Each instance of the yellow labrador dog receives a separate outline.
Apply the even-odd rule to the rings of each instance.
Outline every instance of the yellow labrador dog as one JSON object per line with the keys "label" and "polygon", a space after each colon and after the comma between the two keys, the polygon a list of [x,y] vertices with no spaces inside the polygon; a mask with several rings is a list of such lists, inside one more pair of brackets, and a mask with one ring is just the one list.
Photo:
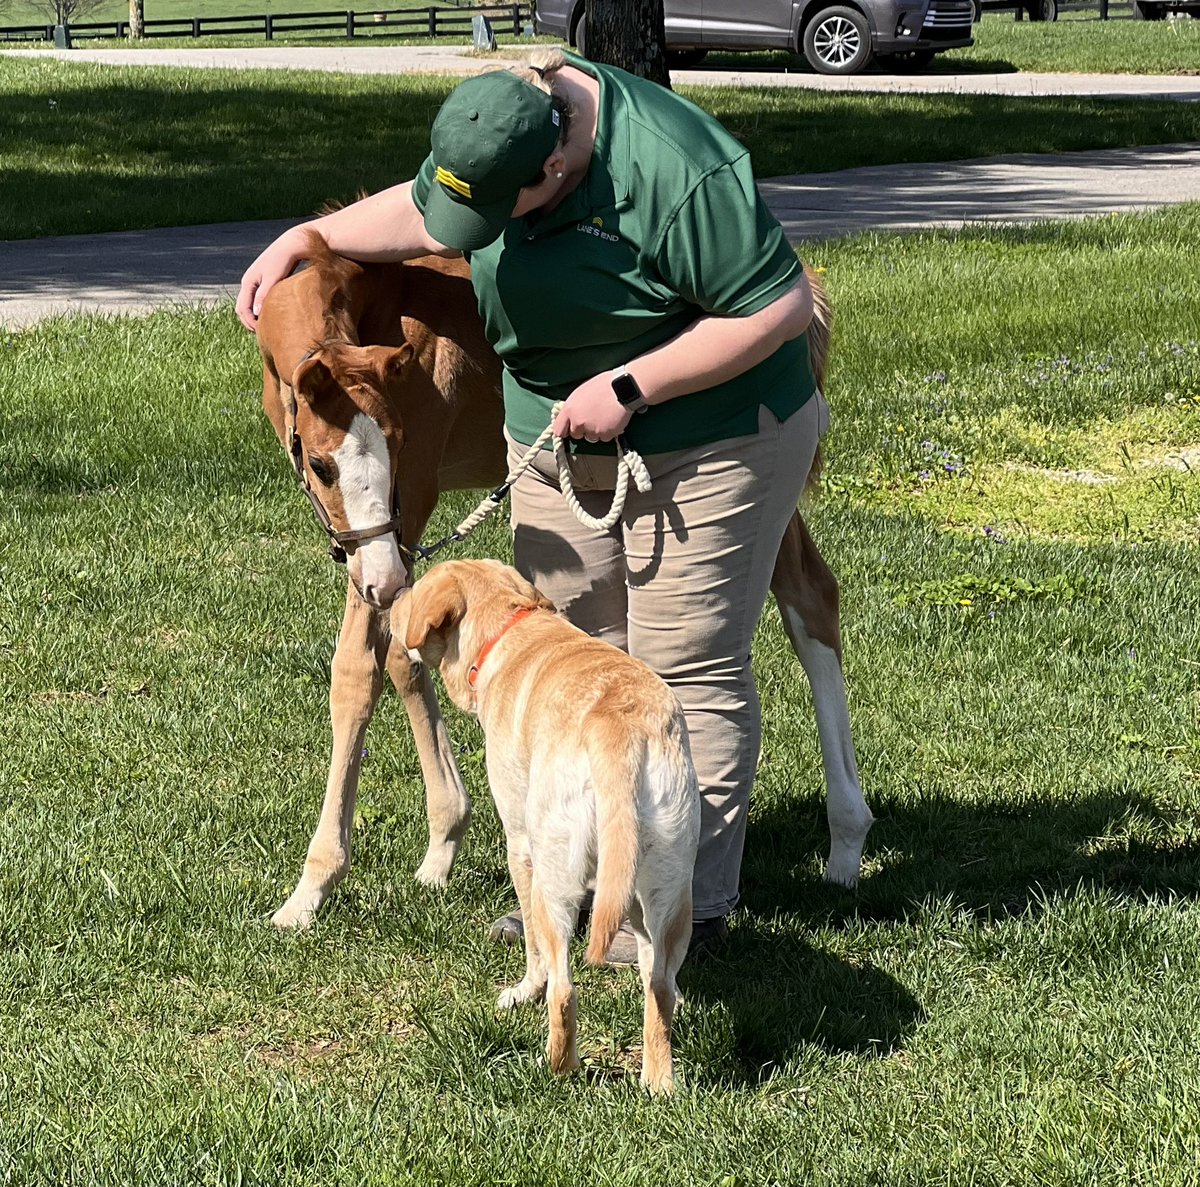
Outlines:
{"label": "yellow labrador dog", "polygon": [[673,1083],[671,1028],[677,993],[675,979],[691,935],[691,883],[699,833],[700,801],[682,710],[672,691],[642,663],[575,628],[515,570],[495,561],[451,561],[432,568],[394,607],[392,629],[413,659],[439,668],[450,699],[478,717],[486,737],[488,780],[506,833],[509,868],[525,919],[527,964],[525,978],[498,998],[502,1009],[546,997],[549,1015],[548,1061],[556,1073],[576,1069],[576,1001],[567,952],[585,890],[595,878],[594,904],[587,960],[600,965],[623,918],[628,917],[636,933],[645,999],[642,1084],[652,1091],[670,1091]]}

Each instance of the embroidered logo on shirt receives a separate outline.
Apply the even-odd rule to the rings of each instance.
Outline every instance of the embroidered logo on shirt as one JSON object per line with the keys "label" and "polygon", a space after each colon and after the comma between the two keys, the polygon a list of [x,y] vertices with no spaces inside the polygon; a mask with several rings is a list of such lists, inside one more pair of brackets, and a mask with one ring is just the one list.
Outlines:
{"label": "embroidered logo on shirt", "polygon": [[603,219],[597,216],[592,219],[590,223],[580,222],[576,225],[576,230],[599,238],[608,242],[617,243],[622,240],[619,235],[611,232],[603,231]]}
{"label": "embroidered logo on shirt", "polygon": [[435,180],[445,187],[467,198],[472,198],[472,192],[470,184],[464,181],[448,170],[438,165],[435,171]]}

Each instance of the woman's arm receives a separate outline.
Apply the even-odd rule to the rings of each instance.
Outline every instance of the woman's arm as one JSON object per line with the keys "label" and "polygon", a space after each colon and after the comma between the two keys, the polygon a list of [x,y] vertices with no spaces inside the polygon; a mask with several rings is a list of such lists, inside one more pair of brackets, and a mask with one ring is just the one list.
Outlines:
{"label": "woman's arm", "polygon": [[460,254],[431,239],[424,229],[423,217],[412,199],[412,182],[406,182],[370,196],[330,214],[288,230],[265,249],[250,266],[243,276],[236,306],[238,316],[247,329],[254,331],[264,297],[273,285],[290,274],[305,257],[305,240],[308,231],[317,231],[334,252],[362,262],[390,262],[431,254],[456,256]]}
{"label": "woman's arm", "polygon": [[[807,278],[802,277],[793,287],[764,308],[746,317],[703,316],[670,340],[628,363],[627,369],[638,384],[648,405],[658,404],[729,381],[771,356],[783,343],[805,333],[813,315],[813,299]],[[609,441],[625,429],[632,416],[615,398],[608,372],[581,384],[568,398],[553,427],[557,436]]]}

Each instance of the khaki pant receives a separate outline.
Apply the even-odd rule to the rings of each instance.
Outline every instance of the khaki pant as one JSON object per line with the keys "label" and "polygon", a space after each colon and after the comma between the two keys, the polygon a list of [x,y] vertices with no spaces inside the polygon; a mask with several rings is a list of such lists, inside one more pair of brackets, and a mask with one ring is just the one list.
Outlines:
{"label": "khaki pant", "polygon": [[[736,906],[750,794],[761,742],[760,709],[750,663],[751,640],[766,599],[778,547],[802,491],[828,411],[819,393],[781,425],[767,408],[761,408],[758,434],[644,458],[654,483],[646,496],[630,488],[622,520],[608,532],[595,532],[582,526],[561,497],[553,454],[546,450],[512,489],[511,509],[516,567],[581,628],[626,650],[662,676],[683,704],[703,800],[700,845],[692,886],[696,921],[724,916]],[[572,478],[582,506],[594,517],[604,516],[611,503],[616,470],[615,458],[577,454],[571,461]],[[509,439],[510,466],[527,451]]]}

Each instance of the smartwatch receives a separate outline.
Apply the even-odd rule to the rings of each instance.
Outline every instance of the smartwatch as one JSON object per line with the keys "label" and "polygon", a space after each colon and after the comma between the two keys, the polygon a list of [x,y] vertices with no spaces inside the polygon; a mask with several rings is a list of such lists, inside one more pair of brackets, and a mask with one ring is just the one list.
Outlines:
{"label": "smartwatch", "polygon": [[619,403],[627,410],[633,412],[645,412],[649,406],[645,400],[642,392],[633,376],[628,373],[626,366],[622,365],[611,371],[611,382],[613,391]]}

